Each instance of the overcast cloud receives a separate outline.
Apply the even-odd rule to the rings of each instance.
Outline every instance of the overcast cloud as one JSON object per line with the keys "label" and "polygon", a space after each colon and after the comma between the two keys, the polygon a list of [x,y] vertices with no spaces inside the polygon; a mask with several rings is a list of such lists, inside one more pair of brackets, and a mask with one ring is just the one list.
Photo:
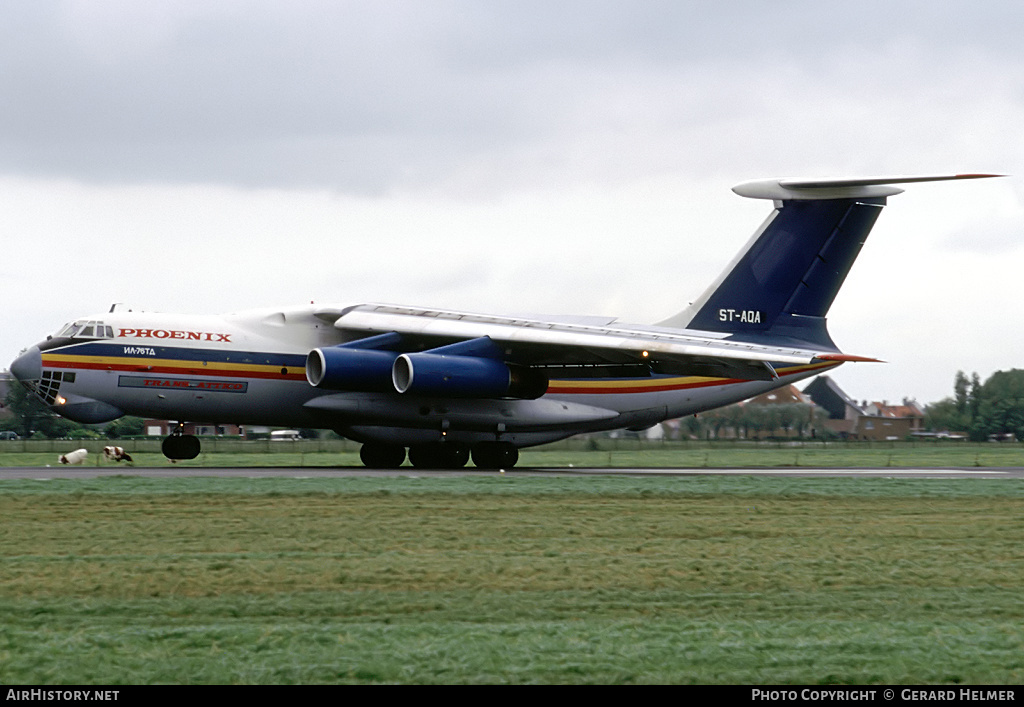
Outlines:
{"label": "overcast cloud", "polygon": [[305,302],[389,301],[483,310],[617,315],[628,321],[656,322],[680,310],[716,276],[771,208],[728,192],[738,181],[771,176],[845,176],[976,171],[1019,175],[985,182],[916,185],[891,200],[830,314],[832,336],[845,351],[886,359],[886,366],[845,366],[833,376],[855,398],[932,401],[950,394],[956,369],[989,373],[1024,364],[1020,317],[1024,255],[1024,142],[1019,137],[1024,121],[1024,5],[988,1],[965,7],[944,2],[778,3],[453,1],[251,2],[128,0],[61,2],[0,0],[0,215],[6,247],[0,270],[8,302],[0,339],[0,365],[68,320],[107,309],[114,300],[147,309],[213,312]]}

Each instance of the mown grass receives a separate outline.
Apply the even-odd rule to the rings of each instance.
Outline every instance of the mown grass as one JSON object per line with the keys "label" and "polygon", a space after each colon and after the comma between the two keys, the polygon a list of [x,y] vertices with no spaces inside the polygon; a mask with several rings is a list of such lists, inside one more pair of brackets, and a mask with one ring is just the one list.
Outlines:
{"label": "mown grass", "polygon": [[508,475],[482,478],[145,479],[135,478],[0,482],[0,681],[7,683],[762,683],[1016,683],[1024,679],[1024,544],[1023,484],[976,480],[529,477]]}

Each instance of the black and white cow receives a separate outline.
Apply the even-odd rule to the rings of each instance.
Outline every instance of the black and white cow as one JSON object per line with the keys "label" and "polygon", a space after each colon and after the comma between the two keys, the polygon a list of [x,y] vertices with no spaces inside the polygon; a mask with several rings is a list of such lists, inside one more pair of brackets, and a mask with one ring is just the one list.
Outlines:
{"label": "black and white cow", "polygon": [[129,462],[133,461],[132,457],[125,451],[123,447],[117,446],[104,446],[103,453],[106,459],[111,461],[118,462],[124,461]]}

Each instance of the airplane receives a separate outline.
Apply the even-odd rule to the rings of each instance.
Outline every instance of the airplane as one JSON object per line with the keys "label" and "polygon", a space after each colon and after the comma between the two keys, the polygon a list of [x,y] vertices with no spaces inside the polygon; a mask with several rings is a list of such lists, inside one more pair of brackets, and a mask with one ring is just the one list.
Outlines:
{"label": "airplane", "polygon": [[840,352],[827,331],[826,315],[888,197],[903,192],[896,184],[991,177],[1000,175],[962,174],[848,179],[771,179],[746,182],[732,188],[740,196],[771,200],[775,208],[715,282],[682,311],[654,325],[623,324],[613,318],[507,316],[388,304],[312,305],[211,316],[131,311],[115,304],[107,313],[77,319],[21,354],[10,366],[11,373],[56,413],[81,423],[101,423],[127,415],[179,421],[161,448],[171,460],[195,458],[201,451],[200,439],[182,432],[186,421],[328,429],[362,444],[359,457],[368,468],[397,468],[408,460],[415,467],[453,469],[472,463],[487,470],[514,467],[521,448],[544,444],[580,433],[619,429],[642,430],[658,423],[738,402],[848,363],[877,360]]}

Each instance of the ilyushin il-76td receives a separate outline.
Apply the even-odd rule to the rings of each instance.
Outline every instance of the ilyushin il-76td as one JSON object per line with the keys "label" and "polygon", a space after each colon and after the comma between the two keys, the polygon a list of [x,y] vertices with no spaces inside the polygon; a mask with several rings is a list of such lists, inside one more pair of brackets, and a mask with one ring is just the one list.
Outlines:
{"label": "ilyushin il-76td", "polygon": [[361,460],[369,467],[394,469],[408,460],[416,467],[457,468],[471,460],[480,468],[506,468],[515,465],[521,449],[586,432],[647,428],[660,422],[734,403],[815,375],[846,362],[873,360],[841,353],[827,332],[825,316],[888,197],[901,193],[896,184],[995,176],[965,175],[820,180],[777,179],[746,182],[733,189],[740,196],[773,200],[774,210],[716,281],[688,307],[656,325],[636,325],[595,317],[517,317],[384,304],[297,307],[208,316],[139,312],[113,306],[107,313],[79,318],[18,356],[10,372],[61,416],[85,423],[101,423],[129,414],[179,423],[162,445],[170,459],[191,459],[200,453],[200,439],[182,432],[185,422],[330,429],[361,444]]}

